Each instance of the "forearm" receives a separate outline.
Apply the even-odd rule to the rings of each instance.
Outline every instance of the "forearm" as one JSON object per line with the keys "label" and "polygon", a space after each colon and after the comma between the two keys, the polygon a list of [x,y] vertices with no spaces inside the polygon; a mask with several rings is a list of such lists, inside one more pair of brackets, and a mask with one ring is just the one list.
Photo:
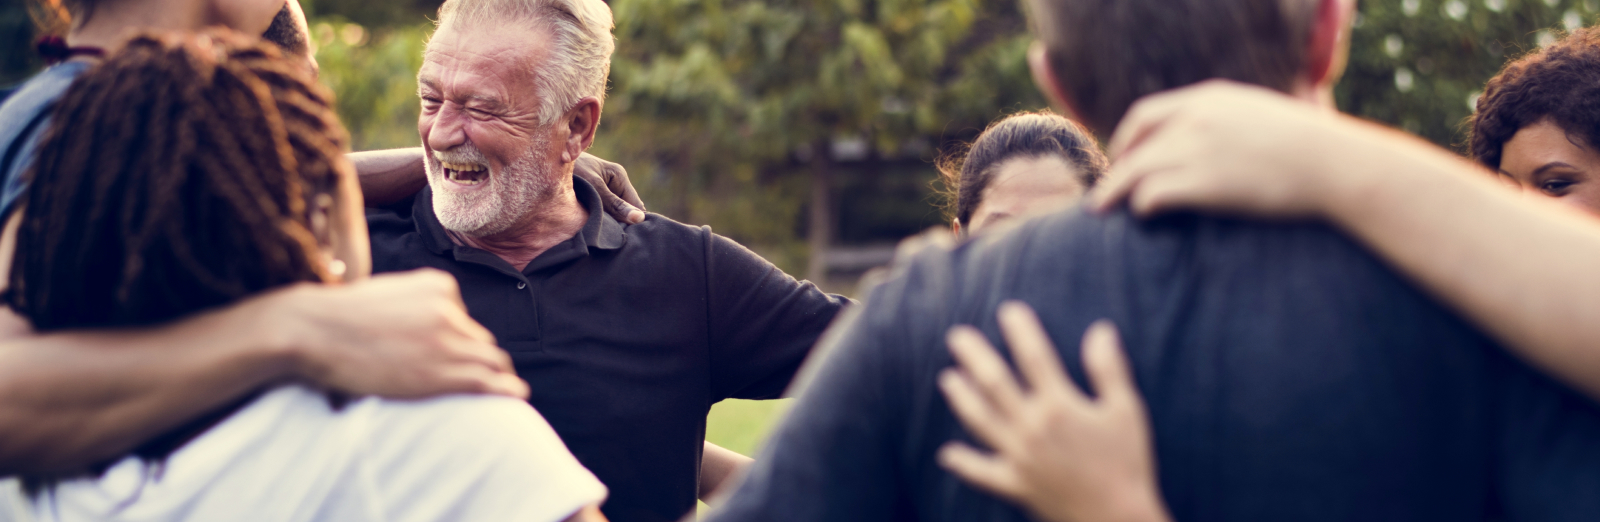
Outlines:
{"label": "forearm", "polygon": [[1600,271],[1593,268],[1600,259],[1600,222],[1546,200],[1524,197],[1495,183],[1491,174],[1451,154],[1390,131],[1363,134],[1356,161],[1359,165],[1336,192],[1330,212],[1334,219],[1394,265],[1533,364],[1600,399]]}
{"label": "forearm", "polygon": [[[296,367],[289,350],[274,346],[275,338],[252,327],[261,312],[248,303],[225,310],[209,313],[166,326],[141,330],[17,335],[0,341],[0,476],[19,473],[53,474],[77,471],[93,463],[118,456],[150,438],[266,384],[288,379]],[[8,321],[21,321],[6,311]]]}
{"label": "forearm", "polygon": [[751,458],[709,442],[704,442],[704,446],[698,493],[698,498],[704,501],[711,499],[717,490],[753,462]]}
{"label": "forearm", "polygon": [[427,184],[423,158],[423,148],[412,148],[354,152],[347,155],[355,167],[365,201],[368,206],[379,206],[395,203],[415,194]]}

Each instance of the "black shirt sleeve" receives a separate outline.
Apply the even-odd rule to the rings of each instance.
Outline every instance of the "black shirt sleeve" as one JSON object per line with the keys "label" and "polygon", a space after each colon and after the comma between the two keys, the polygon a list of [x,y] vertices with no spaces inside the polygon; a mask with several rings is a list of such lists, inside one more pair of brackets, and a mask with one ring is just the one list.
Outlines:
{"label": "black shirt sleeve", "polygon": [[900,280],[875,290],[869,306],[845,312],[825,348],[818,348],[816,367],[793,408],[774,432],[741,483],[708,518],[707,522],[815,522],[851,520],[901,520],[910,512],[899,464],[903,449],[911,374],[907,351],[919,341],[905,325],[909,311],[902,296],[905,285]]}
{"label": "black shirt sleeve", "polygon": [[780,396],[819,337],[848,299],[824,293],[811,283],[798,281],[764,259],[735,242],[702,229],[706,237],[706,273],[710,346],[711,390],[714,401],[726,398],[768,399]]}

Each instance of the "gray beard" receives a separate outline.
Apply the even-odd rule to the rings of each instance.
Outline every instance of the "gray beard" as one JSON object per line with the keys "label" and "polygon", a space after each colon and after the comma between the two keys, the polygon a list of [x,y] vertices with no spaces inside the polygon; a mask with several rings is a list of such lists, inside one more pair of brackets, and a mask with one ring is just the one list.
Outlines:
{"label": "gray beard", "polygon": [[[544,144],[536,141],[525,154],[497,173],[491,173],[486,189],[464,194],[442,189],[443,185],[453,183],[446,178],[439,160],[430,153],[425,162],[429,184],[433,188],[432,199],[435,214],[445,229],[472,237],[485,237],[505,232],[537,208],[541,202],[548,200],[557,184],[551,169],[540,153]],[[476,154],[475,148],[465,154]]]}

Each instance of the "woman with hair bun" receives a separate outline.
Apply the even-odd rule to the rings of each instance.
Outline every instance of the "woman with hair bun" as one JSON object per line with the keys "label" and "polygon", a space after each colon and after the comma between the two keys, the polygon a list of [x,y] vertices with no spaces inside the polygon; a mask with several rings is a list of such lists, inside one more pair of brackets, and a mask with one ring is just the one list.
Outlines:
{"label": "woman with hair bun", "polygon": [[992,123],[971,145],[947,155],[939,162],[947,215],[955,233],[969,235],[1013,217],[1031,215],[1064,209],[1076,203],[1103,175],[1108,165],[1108,160],[1091,134],[1075,122],[1046,110],[1017,113]]}

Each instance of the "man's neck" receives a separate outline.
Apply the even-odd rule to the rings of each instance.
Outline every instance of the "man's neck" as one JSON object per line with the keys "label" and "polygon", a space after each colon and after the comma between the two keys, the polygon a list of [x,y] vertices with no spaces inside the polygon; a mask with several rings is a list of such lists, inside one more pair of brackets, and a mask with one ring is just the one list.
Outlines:
{"label": "man's neck", "polygon": [[204,3],[198,0],[122,0],[113,2],[99,2],[84,24],[74,26],[66,38],[68,44],[75,47],[96,47],[113,52],[134,29],[145,29],[179,31],[196,31],[212,24]]}
{"label": "man's neck", "polygon": [[588,220],[589,213],[578,201],[570,181],[566,186],[558,188],[551,199],[536,204],[533,212],[505,232],[487,236],[474,236],[453,232],[448,233],[457,244],[469,246],[493,253],[519,271],[523,270],[531,261],[552,247],[566,241],[581,232]]}
{"label": "man's neck", "polygon": [[1333,95],[1333,85],[1326,83],[1314,83],[1302,77],[1291,87],[1290,96],[1304,101],[1321,108],[1332,111],[1337,111],[1336,101]]}

